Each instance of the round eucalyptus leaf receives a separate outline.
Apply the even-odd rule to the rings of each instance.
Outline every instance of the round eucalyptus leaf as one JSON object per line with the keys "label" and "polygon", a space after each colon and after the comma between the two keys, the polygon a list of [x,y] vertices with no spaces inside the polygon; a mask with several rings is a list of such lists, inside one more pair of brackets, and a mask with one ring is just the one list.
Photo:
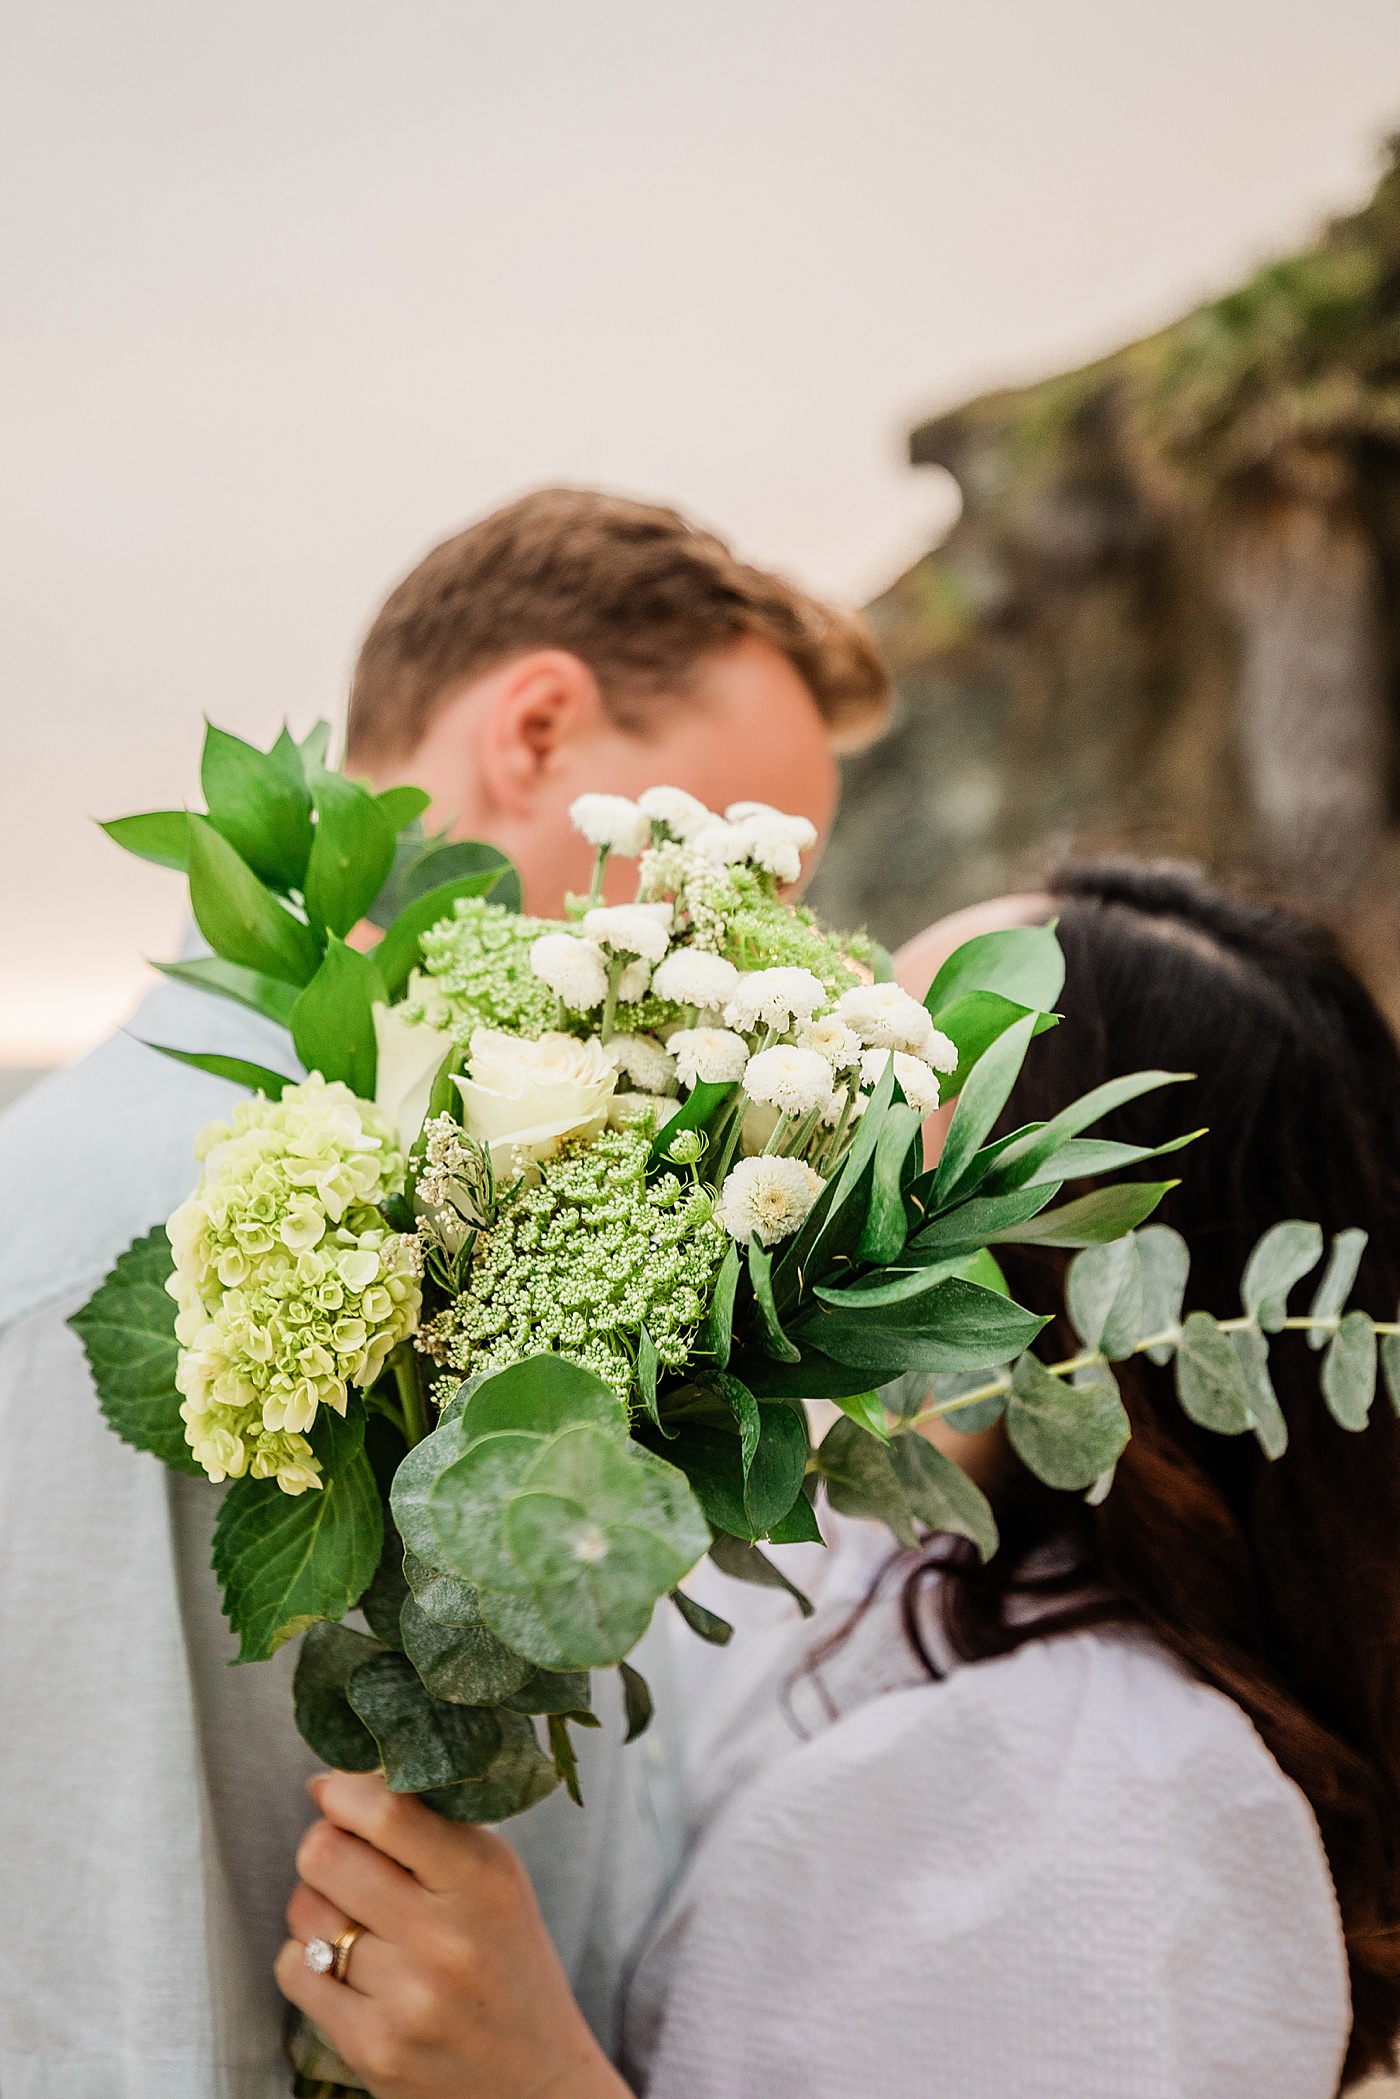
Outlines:
{"label": "round eucalyptus leaf", "polygon": [[322,1620],[309,1628],[303,1639],[293,1682],[294,1712],[298,1732],[313,1751],[334,1769],[364,1772],[379,1769],[382,1757],[374,1737],[352,1708],[346,1695],[350,1678],[363,1663],[383,1651],[379,1642],[337,1623]]}
{"label": "round eucalyptus leaf", "polygon": [[400,1622],[403,1648],[426,1688],[436,1698],[465,1705],[493,1707],[517,1692],[535,1672],[533,1663],[504,1646],[483,1622],[464,1628],[446,1626],[426,1614],[411,1595],[403,1605]]}
{"label": "round eucalyptus leaf", "polygon": [[560,1781],[553,1760],[542,1751],[530,1720],[517,1713],[501,1712],[496,1715],[500,1727],[501,1745],[486,1772],[479,1778],[427,1790],[422,1795],[424,1803],[446,1819],[462,1822],[497,1822],[524,1811],[552,1792]]}
{"label": "round eucalyptus leaf", "polygon": [[390,1789],[409,1793],[486,1776],[502,1745],[502,1723],[494,1709],[461,1705],[435,1699],[427,1690],[407,1656],[384,1652],[360,1664],[348,1682],[349,1702],[377,1742]]}

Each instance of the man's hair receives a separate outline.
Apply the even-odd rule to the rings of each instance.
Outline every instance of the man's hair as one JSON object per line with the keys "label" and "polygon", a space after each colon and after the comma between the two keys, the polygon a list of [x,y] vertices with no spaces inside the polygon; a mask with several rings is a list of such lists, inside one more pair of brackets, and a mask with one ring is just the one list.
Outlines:
{"label": "man's hair", "polygon": [[594,672],[607,713],[624,729],[639,733],[668,698],[685,694],[703,660],[754,637],[784,655],[804,682],[838,746],[858,747],[882,728],[889,706],[889,679],[863,618],[815,599],[782,578],[740,561],[716,536],[689,523],[674,510],[591,491],[562,488],[528,494],[437,546],[393,591],[366,636],[352,681],[347,744],[357,757],[396,757],[415,749],[450,689],[517,654],[542,647],[576,654]]}

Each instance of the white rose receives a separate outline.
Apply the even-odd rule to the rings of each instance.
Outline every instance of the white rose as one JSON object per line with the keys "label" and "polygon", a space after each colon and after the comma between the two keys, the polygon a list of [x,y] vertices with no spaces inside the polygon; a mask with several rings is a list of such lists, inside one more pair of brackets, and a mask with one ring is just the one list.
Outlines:
{"label": "white rose", "polygon": [[463,1099],[467,1132],[490,1150],[494,1170],[505,1176],[510,1170],[513,1153],[532,1161],[550,1156],[566,1136],[595,1136],[604,1125],[617,1074],[596,1037],[584,1042],[563,1033],[547,1033],[536,1041],[481,1027],[473,1033],[467,1076],[454,1079]]}
{"label": "white rose", "polygon": [[427,1111],[434,1080],[453,1044],[449,1036],[424,1022],[411,1023],[402,1018],[402,1009],[375,1002],[373,1014],[378,1053],[375,1104],[395,1126],[401,1148],[407,1152],[417,1138]]}

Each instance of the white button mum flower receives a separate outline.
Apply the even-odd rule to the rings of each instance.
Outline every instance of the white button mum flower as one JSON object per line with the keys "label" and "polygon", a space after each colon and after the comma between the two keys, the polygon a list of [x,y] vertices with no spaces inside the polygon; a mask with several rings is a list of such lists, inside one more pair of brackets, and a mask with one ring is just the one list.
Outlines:
{"label": "white button mum flower", "polygon": [[747,859],[749,848],[748,833],[743,826],[731,824],[716,819],[694,834],[690,842],[694,850],[720,867]]}
{"label": "white button mum flower", "polygon": [[754,822],[743,826],[748,840],[748,859],[756,866],[772,874],[779,882],[790,883],[798,880],[801,873],[801,858],[799,849],[782,828]]}
{"label": "white button mum flower", "polygon": [[716,821],[714,814],[696,797],[683,790],[663,785],[646,790],[638,799],[638,805],[650,820],[665,825],[675,838],[683,842],[692,838],[699,831]]}
{"label": "white button mum flower", "polygon": [[741,824],[757,822],[769,827],[782,829],[800,851],[810,850],[817,842],[818,833],[816,827],[805,817],[783,812],[770,805],[759,802],[735,802],[725,809],[725,819],[732,823]]}
{"label": "white button mum flower", "polygon": [[605,1053],[617,1070],[627,1074],[642,1091],[653,1094],[663,1093],[676,1074],[676,1061],[653,1036],[625,1034],[615,1034],[605,1046]]}
{"label": "white button mum flower", "polygon": [[782,966],[744,974],[723,1013],[728,1026],[749,1033],[761,1024],[784,1029],[796,1018],[807,1020],[827,1001],[828,993],[818,978],[804,967]]}
{"label": "white button mum flower", "polygon": [[861,985],[843,994],[837,1005],[838,1014],[861,1038],[867,1047],[891,1049],[928,1057],[928,1046],[936,1032],[924,1006],[895,983]]}
{"label": "white button mum flower", "polygon": [[534,942],[530,951],[530,968],[571,1010],[586,1012],[602,1003],[607,989],[606,959],[601,948],[593,940],[566,933],[544,934]]}
{"label": "white button mum flower", "polygon": [[675,1058],[677,1075],[682,1085],[690,1089],[699,1081],[721,1084],[731,1083],[743,1076],[748,1059],[748,1047],[740,1036],[727,1030],[714,1027],[675,1031],[667,1040],[667,1048]]}
{"label": "white button mum flower", "polygon": [[931,1114],[940,1103],[940,1090],[937,1076],[924,1060],[901,1052],[893,1052],[883,1049],[870,1049],[862,1054],[860,1062],[863,1083],[872,1090],[878,1084],[892,1053],[896,1077],[909,1106],[924,1117]]}
{"label": "white button mum flower", "polygon": [[589,793],[578,797],[569,807],[570,824],[595,848],[606,848],[628,857],[640,855],[650,842],[650,820],[638,804],[625,797],[600,793]]}
{"label": "white button mum flower", "polygon": [[635,960],[626,966],[619,977],[617,995],[621,1004],[635,1004],[645,996],[649,988],[651,975],[650,967],[645,961]]}
{"label": "white button mum flower", "polygon": [[740,974],[736,967],[724,958],[699,948],[675,948],[657,967],[652,984],[656,996],[676,1004],[718,1009],[732,996],[740,981]]}
{"label": "white button mum flower", "polygon": [[859,1060],[861,1053],[861,1039],[834,1012],[810,1021],[802,1031],[800,1038],[802,1045],[819,1052],[836,1072],[847,1070]]}
{"label": "white button mum flower", "polygon": [[626,953],[654,965],[666,954],[674,908],[670,903],[594,907],[585,914],[582,924],[585,937],[616,953]]}
{"label": "white button mum flower", "polygon": [[801,1227],[825,1185],[824,1179],[804,1163],[792,1158],[771,1156],[744,1159],[728,1174],[720,1194],[719,1217],[728,1233],[742,1245],[756,1233],[765,1247],[790,1236]]}
{"label": "white button mum flower", "polygon": [[831,1092],[832,1076],[830,1064],[815,1050],[794,1045],[776,1045],[751,1057],[743,1075],[744,1089],[752,1100],[775,1107],[786,1116],[805,1116],[825,1106]]}

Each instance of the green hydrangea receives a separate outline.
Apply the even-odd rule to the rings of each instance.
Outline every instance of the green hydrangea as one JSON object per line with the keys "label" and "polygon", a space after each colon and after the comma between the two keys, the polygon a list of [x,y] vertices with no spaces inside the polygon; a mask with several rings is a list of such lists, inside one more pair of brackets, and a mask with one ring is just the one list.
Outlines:
{"label": "green hydrangea", "polygon": [[440,1362],[466,1375],[500,1368],[551,1349],[606,1379],[630,1403],[636,1396],[635,1350],[645,1324],[663,1367],[683,1366],[729,1242],[707,1194],[669,1173],[647,1186],[648,1132],[629,1128],[568,1145],[541,1166],[534,1185],[520,1184],[504,1198],[495,1224],[479,1238],[469,1282],[462,1296],[425,1330],[418,1343]]}
{"label": "green hydrangea", "polygon": [[420,1303],[417,1240],[390,1231],[375,1204],[403,1188],[405,1163],[389,1120],[344,1085],[315,1075],[274,1102],[261,1097],[238,1106],[230,1122],[207,1125],[195,1150],[204,1167],[197,1190],[168,1220],[175,1269],[166,1287],[177,1302],[178,1384],[189,1447],[211,1478],[274,1477],[289,1495],[319,1486],[319,1466],[306,1435],[323,1404],[345,1413],[348,1385],[371,1386],[395,1344],[416,1329]]}

